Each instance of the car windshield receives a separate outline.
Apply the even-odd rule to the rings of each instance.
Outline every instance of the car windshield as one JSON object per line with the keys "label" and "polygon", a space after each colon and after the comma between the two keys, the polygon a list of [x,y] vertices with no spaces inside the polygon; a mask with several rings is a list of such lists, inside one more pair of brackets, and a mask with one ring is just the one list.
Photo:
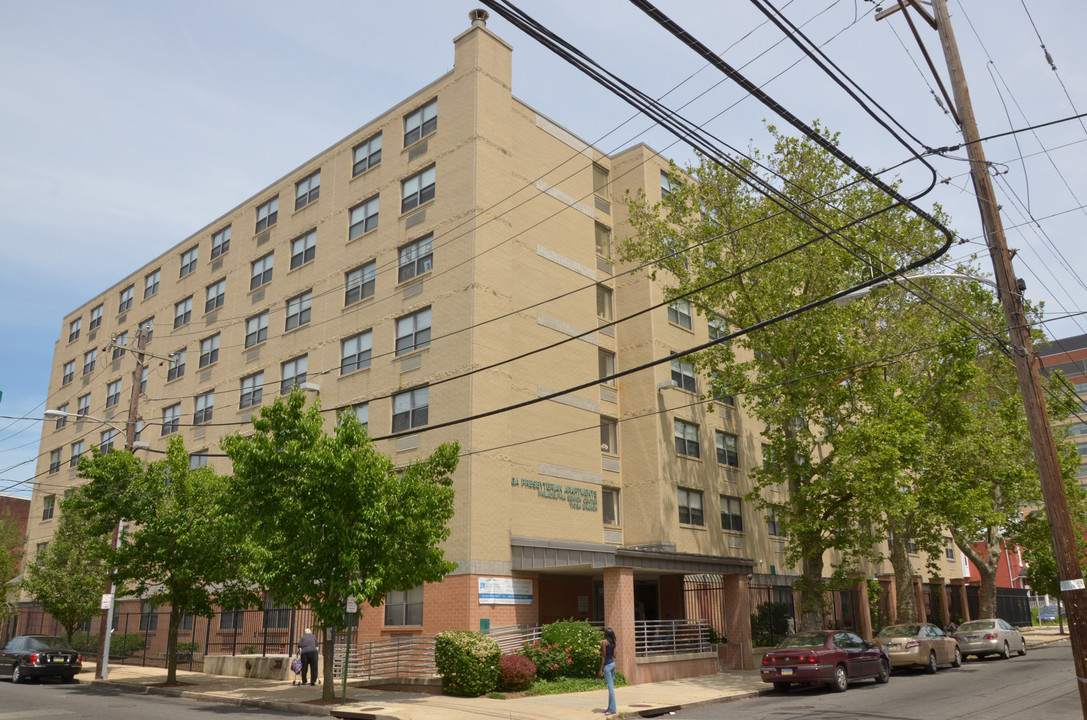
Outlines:
{"label": "car windshield", "polygon": [[821,648],[825,646],[827,635],[820,633],[801,633],[786,637],[777,648]]}
{"label": "car windshield", "polygon": [[970,621],[962,623],[958,628],[959,632],[964,632],[986,630],[990,630],[995,628],[995,623],[991,620],[978,620],[976,621]]}
{"label": "car windshield", "polygon": [[878,637],[888,638],[891,637],[916,636],[920,631],[920,625],[898,625],[885,628],[879,632]]}
{"label": "car windshield", "polygon": [[71,649],[69,645],[65,639],[57,637],[40,636],[42,637],[31,637],[27,639],[26,649],[31,650],[66,649]]}

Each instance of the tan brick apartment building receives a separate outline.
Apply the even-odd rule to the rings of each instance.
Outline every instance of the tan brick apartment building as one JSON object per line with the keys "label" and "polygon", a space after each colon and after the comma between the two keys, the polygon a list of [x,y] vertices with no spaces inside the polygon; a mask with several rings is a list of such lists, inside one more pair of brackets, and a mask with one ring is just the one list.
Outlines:
{"label": "tan brick apartment building", "polygon": [[[360,626],[363,639],[544,622],[571,617],[604,620],[620,633],[621,667],[632,680],[712,671],[713,661],[704,657],[669,666],[634,664],[634,620],[697,617],[683,578],[720,575],[724,628],[733,645],[750,647],[749,617],[755,602],[789,597],[789,573],[774,523],[741,497],[752,488],[746,472],[761,460],[760,425],[737,408],[719,404],[712,413],[699,398],[706,385],[685,363],[664,364],[605,383],[593,380],[705,341],[714,329],[682,303],[609,325],[664,298],[660,286],[609,263],[611,238],[625,234],[622,195],[628,190],[658,198],[667,161],[642,144],[608,157],[514,97],[511,86],[512,48],[477,19],[455,41],[455,68],[65,316],[55,352],[47,406],[120,424],[126,422],[134,359],[105,347],[113,336],[131,344],[139,326],[154,322],[148,350],[178,360],[152,363],[140,395],[141,441],[160,451],[174,432],[181,434],[195,462],[230,471],[216,441],[243,427],[256,409],[296,382],[320,398],[331,428],[336,408],[358,411],[380,449],[402,464],[448,440],[458,440],[464,452],[455,476],[456,512],[445,551],[459,568],[442,583],[390,595],[385,612],[367,611]],[[51,508],[76,479],[74,460],[93,445],[123,445],[123,434],[96,420],[45,423],[27,547],[48,541],[57,520]],[[528,407],[437,429],[433,426],[585,385]]]}
{"label": "tan brick apartment building", "polygon": [[[1048,374],[1058,369],[1080,398],[1087,398],[1087,334],[1053,340],[1051,343],[1040,344],[1036,348],[1043,371]],[[1081,460],[1087,460],[1087,425],[1082,418],[1087,417],[1087,403],[1081,401],[1079,417],[1069,417],[1063,424],[1078,444]],[[1087,462],[1081,468],[1077,478],[1081,487],[1087,487]]]}

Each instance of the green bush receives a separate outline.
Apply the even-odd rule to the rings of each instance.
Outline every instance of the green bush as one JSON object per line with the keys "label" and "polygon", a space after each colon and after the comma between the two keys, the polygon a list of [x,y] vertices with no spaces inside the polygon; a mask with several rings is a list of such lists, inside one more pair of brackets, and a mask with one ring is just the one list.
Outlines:
{"label": "green bush", "polygon": [[555,676],[562,676],[574,678],[595,678],[599,672],[601,655],[600,645],[603,639],[603,631],[590,625],[587,621],[558,621],[544,627],[541,634],[541,643],[547,645],[554,645],[564,650],[566,654],[565,662],[561,663]]}
{"label": "green bush", "polygon": [[535,664],[528,658],[522,655],[502,655],[500,662],[500,676],[499,689],[512,692],[522,691],[530,687],[535,680],[537,670]]}
{"label": "green bush", "polygon": [[[547,680],[539,679],[525,692],[525,696],[548,695],[581,692],[606,688],[606,683],[603,678],[596,677],[592,678],[560,678],[556,680]],[[629,684],[622,672],[616,671],[614,678],[614,687],[623,687]]]}
{"label": "green bush", "polygon": [[467,697],[476,697],[495,690],[499,680],[501,651],[494,639],[477,632],[452,630],[439,633],[435,639],[435,663],[442,678],[442,693]]}
{"label": "green bush", "polygon": [[[110,639],[110,658],[117,658],[131,657],[142,653],[144,648],[144,637],[138,633],[124,634],[114,632]],[[87,654],[96,655],[98,650],[98,636],[81,632],[73,633],[72,642],[73,648]]]}
{"label": "green bush", "polygon": [[522,652],[524,656],[534,663],[537,669],[537,675],[540,679],[549,680],[570,676],[570,672],[566,668],[573,663],[569,649],[555,644],[546,644],[539,640],[531,643],[525,642]]}
{"label": "green bush", "polygon": [[789,624],[793,609],[791,603],[765,602],[758,605],[756,612],[751,617],[752,642],[756,646],[767,646],[774,645],[781,641],[788,632]]}

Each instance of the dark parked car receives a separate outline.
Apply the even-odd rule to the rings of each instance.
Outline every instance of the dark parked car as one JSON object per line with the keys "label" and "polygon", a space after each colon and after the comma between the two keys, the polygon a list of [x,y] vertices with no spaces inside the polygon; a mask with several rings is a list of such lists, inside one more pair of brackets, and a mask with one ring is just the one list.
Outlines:
{"label": "dark parked car", "polygon": [[67,682],[72,682],[82,667],[82,655],[71,647],[67,641],[61,637],[38,635],[28,635],[14,637],[0,652],[0,676],[7,675],[14,684],[28,678],[58,677]]}
{"label": "dark parked car", "polygon": [[[1040,608],[1038,615],[1038,620],[1041,622],[1052,622],[1057,620],[1058,614],[1058,606],[1054,605],[1048,605]],[[1061,619],[1065,617],[1064,607],[1061,607],[1059,612]]]}
{"label": "dark parked car", "polygon": [[762,661],[761,676],[764,682],[772,683],[777,691],[786,691],[791,683],[825,684],[838,693],[845,691],[851,681],[874,678],[877,683],[887,683],[890,676],[890,660],[886,650],[849,631],[825,630],[804,632],[788,636],[774,649],[765,654]]}

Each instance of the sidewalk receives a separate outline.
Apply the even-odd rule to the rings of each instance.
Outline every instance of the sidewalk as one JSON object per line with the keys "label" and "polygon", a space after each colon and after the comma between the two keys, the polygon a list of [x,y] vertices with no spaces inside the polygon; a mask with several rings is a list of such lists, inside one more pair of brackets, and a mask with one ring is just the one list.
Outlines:
{"label": "sidewalk", "polygon": [[[294,686],[290,682],[208,675],[195,672],[178,671],[178,680],[185,685],[171,688],[158,687],[165,679],[165,668],[113,665],[107,683],[135,691],[286,712],[301,716],[328,716],[331,710],[347,710],[358,714],[353,717],[381,720],[456,720],[460,718],[517,718],[521,720],[566,720],[578,712],[602,716],[607,703],[607,690],[501,700],[407,693],[347,687],[347,704],[340,704],[341,686],[336,685],[336,704],[319,705],[320,687]],[[753,697],[770,690],[770,686],[762,682],[758,670],[721,672],[715,675],[616,688],[619,717],[653,716],[670,711]],[[1068,639],[1055,627],[1025,629],[1028,648]],[[84,682],[95,682],[91,673],[85,672],[79,678]]]}

